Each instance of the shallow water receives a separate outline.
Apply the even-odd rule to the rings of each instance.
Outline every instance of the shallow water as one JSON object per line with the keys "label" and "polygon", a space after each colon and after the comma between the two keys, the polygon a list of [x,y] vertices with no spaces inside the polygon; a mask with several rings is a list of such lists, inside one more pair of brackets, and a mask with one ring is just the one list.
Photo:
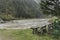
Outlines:
{"label": "shallow water", "polygon": [[34,27],[41,27],[51,23],[48,22],[48,19],[30,19],[28,20],[14,20],[6,23],[0,24],[0,28],[13,29],[24,29]]}

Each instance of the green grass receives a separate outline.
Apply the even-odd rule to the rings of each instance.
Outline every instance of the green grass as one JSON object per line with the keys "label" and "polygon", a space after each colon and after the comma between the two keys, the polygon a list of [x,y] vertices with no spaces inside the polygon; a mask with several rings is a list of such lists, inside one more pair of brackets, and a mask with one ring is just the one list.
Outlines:
{"label": "green grass", "polygon": [[49,36],[48,35],[42,36],[34,35],[32,34],[32,30],[31,29],[19,30],[20,29],[16,30],[9,30],[3,29],[5,30],[1,29],[0,30],[0,38],[2,38],[2,40],[54,40]]}

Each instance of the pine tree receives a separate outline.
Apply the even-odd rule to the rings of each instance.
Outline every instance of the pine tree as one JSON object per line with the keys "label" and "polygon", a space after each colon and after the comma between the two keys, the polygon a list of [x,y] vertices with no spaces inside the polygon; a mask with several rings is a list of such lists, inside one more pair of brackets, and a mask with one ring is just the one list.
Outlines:
{"label": "pine tree", "polygon": [[58,0],[41,0],[40,7],[43,13],[45,14],[49,14],[53,16],[60,16],[60,1]]}

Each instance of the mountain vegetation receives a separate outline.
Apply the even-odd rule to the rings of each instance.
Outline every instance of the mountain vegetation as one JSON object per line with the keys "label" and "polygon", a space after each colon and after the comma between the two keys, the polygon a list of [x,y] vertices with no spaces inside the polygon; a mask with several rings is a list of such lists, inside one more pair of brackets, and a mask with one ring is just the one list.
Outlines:
{"label": "mountain vegetation", "polygon": [[[41,17],[42,14],[40,13],[39,4],[38,4],[33,0],[0,0],[0,18],[4,19],[9,19],[22,18],[37,18]],[[7,18],[7,17],[8,17],[9,18]]]}

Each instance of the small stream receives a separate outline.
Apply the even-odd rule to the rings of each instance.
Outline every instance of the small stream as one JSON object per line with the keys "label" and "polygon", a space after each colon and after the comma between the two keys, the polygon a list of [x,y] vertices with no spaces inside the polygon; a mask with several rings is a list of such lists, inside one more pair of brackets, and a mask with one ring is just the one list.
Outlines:
{"label": "small stream", "polygon": [[8,29],[24,29],[34,27],[40,27],[50,24],[48,21],[48,19],[30,19],[26,20],[14,20],[6,23],[0,24],[0,29],[5,29],[3,28]]}

